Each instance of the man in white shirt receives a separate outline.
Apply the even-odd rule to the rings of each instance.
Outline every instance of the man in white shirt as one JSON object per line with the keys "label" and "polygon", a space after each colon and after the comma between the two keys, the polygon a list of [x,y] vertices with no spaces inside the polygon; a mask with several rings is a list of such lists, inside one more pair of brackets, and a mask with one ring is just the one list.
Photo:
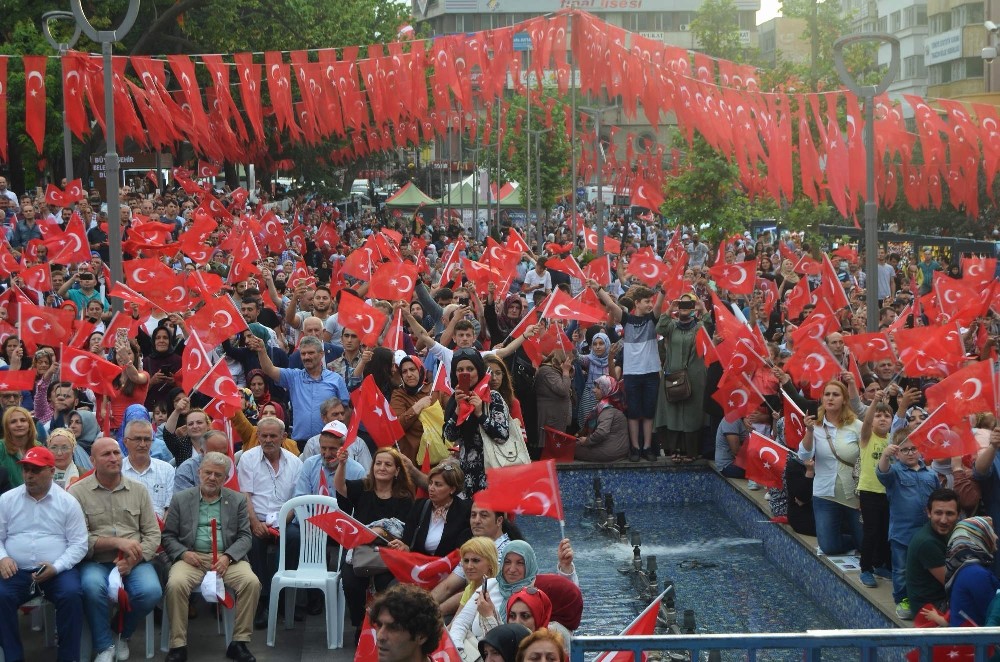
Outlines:
{"label": "man in white shirt", "polygon": [[285,423],[274,416],[265,416],[259,420],[257,428],[259,445],[243,453],[238,465],[238,476],[240,487],[247,497],[251,530],[253,536],[249,559],[252,567],[261,584],[262,591],[254,623],[256,629],[267,628],[268,603],[271,581],[276,571],[277,554],[269,564],[267,554],[269,546],[278,543],[275,533],[279,528],[278,516],[283,504],[292,498],[302,463],[294,454],[282,448],[282,443],[285,438]]}
{"label": "man in white shirt", "polygon": [[132,420],[125,427],[124,442],[129,454],[123,461],[122,475],[143,485],[149,493],[158,521],[165,521],[165,514],[173,495],[175,469],[166,462],[151,457],[150,452],[153,436],[152,426],[148,422],[141,420]]}
{"label": "man in white shirt", "polygon": [[55,604],[58,633],[58,661],[79,660],[83,615],[82,591],[79,572],[75,566],[87,555],[88,534],[83,511],[78,501],[53,482],[55,470],[55,458],[47,448],[39,446],[29,450],[20,462],[23,472],[24,484],[0,496],[0,637],[6,660],[25,660],[19,632],[18,607],[30,598],[32,585],[37,585],[43,595]]}
{"label": "man in white shirt", "polygon": [[524,282],[521,289],[522,293],[529,294],[537,290],[542,290],[546,295],[552,292],[552,284],[551,275],[546,268],[546,258],[540,257],[536,260],[534,269],[528,271],[525,275]]}

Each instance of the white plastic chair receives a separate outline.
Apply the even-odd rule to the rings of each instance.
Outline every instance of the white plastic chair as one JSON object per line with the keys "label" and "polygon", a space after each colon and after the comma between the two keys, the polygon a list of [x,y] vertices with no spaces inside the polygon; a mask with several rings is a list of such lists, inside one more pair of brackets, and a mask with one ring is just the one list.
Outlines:
{"label": "white plastic chair", "polygon": [[[319,589],[324,591],[328,649],[343,647],[343,624],[346,604],[340,580],[340,568],[329,572],[327,562],[327,548],[328,536],[323,530],[308,522],[307,518],[338,509],[335,497],[316,495],[306,495],[292,499],[283,505],[278,516],[280,529],[278,569],[272,580],[269,603],[267,645],[273,647],[275,643],[278,599],[282,589],[289,589],[285,599],[285,629],[293,629],[295,594],[297,589]],[[286,570],[286,529],[289,511],[294,511],[301,533],[298,569]]]}
{"label": "white plastic chair", "polygon": [[[217,630],[224,632],[226,648],[231,642],[233,637],[235,614],[235,608],[229,608],[224,606],[220,603],[209,603],[216,607],[217,619]],[[161,635],[160,650],[164,652],[169,652],[170,628],[170,624],[169,613],[165,606],[165,599],[164,601],[164,607],[162,611],[163,615],[161,627]],[[201,594],[200,585],[193,589],[192,594]],[[218,608],[221,607],[221,626],[219,626]]]}

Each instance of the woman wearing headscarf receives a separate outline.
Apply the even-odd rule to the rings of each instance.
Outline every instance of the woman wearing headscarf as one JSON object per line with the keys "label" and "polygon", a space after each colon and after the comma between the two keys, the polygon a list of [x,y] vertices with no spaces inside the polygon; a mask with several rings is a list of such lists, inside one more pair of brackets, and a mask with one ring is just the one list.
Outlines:
{"label": "woman wearing headscarf", "polygon": [[572,418],[572,371],[574,358],[561,349],[554,349],[543,361],[536,374],[534,383],[538,410],[537,433],[540,445],[544,446],[545,433],[543,428],[550,427],[562,432],[566,430]]}
{"label": "woman wearing headscarf", "polygon": [[960,521],[955,527],[948,541],[945,559],[945,589],[949,598],[949,623],[951,627],[962,626],[968,619],[979,626],[985,623],[988,609],[1000,586],[1000,581],[991,569],[997,547],[997,535],[990,517],[977,516]]}
{"label": "woman wearing headscarf", "polygon": [[592,388],[594,383],[599,377],[610,374],[614,363],[611,359],[611,343],[607,334],[603,332],[597,332],[591,339],[589,345],[590,353],[579,357],[577,362],[580,368],[585,374],[585,380],[579,395],[578,419],[581,424],[586,421],[598,400],[595,396]]}
{"label": "woman wearing headscarf", "polygon": [[581,435],[578,439],[574,457],[577,461],[598,462],[611,462],[627,459],[629,451],[628,423],[623,410],[623,391],[621,382],[610,376],[606,375],[598,378],[591,386],[591,391],[597,403],[583,423]]}
{"label": "woman wearing headscarf", "polygon": [[182,371],[182,357],[176,352],[177,348],[174,342],[175,337],[173,333],[164,326],[157,326],[152,333],[152,342],[150,351],[144,358],[143,366],[150,376],[149,385],[144,403],[147,409],[152,410],[155,403],[166,399],[171,389],[176,386],[175,377]]}
{"label": "woman wearing headscarf", "polygon": [[515,662],[518,648],[521,642],[532,633],[522,625],[515,623],[510,623],[497,626],[491,630],[480,640],[478,648],[483,662]]}
{"label": "woman wearing headscarf", "polygon": [[[451,383],[455,391],[446,403],[443,433],[445,439],[460,444],[460,463],[465,476],[466,494],[472,494],[486,488],[486,481],[483,451],[485,443],[504,443],[508,440],[510,413],[501,394],[491,389],[488,402],[483,400],[473,391],[465,392],[458,388],[460,374],[469,374],[469,383],[474,387],[486,374],[485,361],[475,348],[464,348],[454,352],[451,365]],[[471,405],[472,409],[464,416],[459,405]],[[490,439],[484,439],[482,433],[488,435]]]}
{"label": "woman wearing headscarf", "polygon": [[392,391],[390,404],[404,431],[404,437],[398,441],[399,449],[405,457],[416,463],[424,428],[420,418],[420,413],[436,401],[437,395],[432,392],[433,385],[426,382],[426,370],[420,358],[413,355],[404,357],[399,363],[401,386]]}
{"label": "woman wearing headscarf", "polygon": [[532,631],[548,626],[551,620],[552,608],[552,602],[545,592],[533,586],[529,586],[516,591],[507,601],[507,623],[520,623]]}
{"label": "woman wearing headscarf", "polygon": [[[671,302],[667,311],[660,316],[655,332],[661,337],[665,356],[662,367],[663,374],[673,374],[685,369],[690,387],[690,394],[686,399],[671,401],[667,399],[665,388],[666,379],[661,379],[654,421],[655,428],[666,428],[666,450],[671,453],[675,462],[688,463],[698,458],[704,420],[703,402],[707,380],[707,372],[705,362],[698,354],[695,347],[695,338],[709,318],[704,303],[693,294],[688,293]],[[656,459],[651,455],[646,459]]]}
{"label": "woman wearing headscarf", "polygon": [[76,410],[67,415],[67,425],[76,438],[76,444],[73,455],[73,461],[81,471],[85,472],[94,468],[90,459],[90,452],[92,444],[100,434],[100,428],[94,413],[86,410]]}

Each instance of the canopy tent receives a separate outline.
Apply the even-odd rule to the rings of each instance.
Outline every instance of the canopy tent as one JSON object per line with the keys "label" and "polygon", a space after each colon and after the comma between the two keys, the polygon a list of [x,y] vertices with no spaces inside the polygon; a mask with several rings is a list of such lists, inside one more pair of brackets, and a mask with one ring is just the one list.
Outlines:
{"label": "canopy tent", "polygon": [[424,193],[412,182],[408,182],[385,201],[385,206],[391,208],[416,208],[422,206],[432,206],[436,204],[435,200]]}

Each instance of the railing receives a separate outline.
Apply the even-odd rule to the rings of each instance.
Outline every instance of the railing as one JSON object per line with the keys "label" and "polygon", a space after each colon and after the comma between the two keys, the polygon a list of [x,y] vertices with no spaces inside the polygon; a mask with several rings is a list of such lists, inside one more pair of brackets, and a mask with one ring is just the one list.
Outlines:
{"label": "railing", "polygon": [[[893,659],[903,660],[904,651],[920,648],[922,661],[932,661],[931,649],[936,646],[958,647],[975,647],[973,659],[977,662],[987,662],[991,645],[1000,644],[1000,627],[978,628],[887,629],[857,630],[818,630],[801,633],[763,633],[668,635],[635,637],[615,636],[581,636],[572,638],[570,662],[584,662],[586,652],[629,651],[636,654],[635,660],[642,660],[641,651],[690,651],[692,661],[697,660],[702,652],[721,651],[739,651],[747,654],[749,662],[755,662],[757,651],[779,649],[800,651],[805,662],[820,662],[822,649],[842,648],[857,650],[859,662],[873,662],[878,659],[879,652],[887,648],[906,649]],[[954,656],[955,660],[968,660],[967,648]]]}

